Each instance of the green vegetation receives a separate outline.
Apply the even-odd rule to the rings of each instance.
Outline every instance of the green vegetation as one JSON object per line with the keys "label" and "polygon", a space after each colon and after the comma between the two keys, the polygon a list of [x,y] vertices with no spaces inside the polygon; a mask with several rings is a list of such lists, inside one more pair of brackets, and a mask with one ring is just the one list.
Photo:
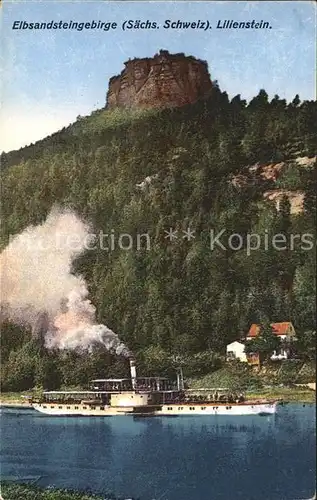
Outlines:
{"label": "green vegetation", "polygon": [[[316,392],[308,387],[300,387],[294,384],[306,383],[315,380],[316,368],[314,363],[309,363],[297,362],[292,360],[278,363],[267,363],[263,365],[260,371],[256,371],[245,363],[235,362],[231,362],[224,367],[210,374],[197,378],[189,379],[188,384],[190,389],[227,388],[233,390],[244,390],[248,399],[281,399],[285,401],[310,402],[315,402]],[[307,379],[302,382],[303,378]]]}
{"label": "green vegetation", "polygon": [[[248,168],[251,164],[292,160],[298,156],[313,156],[317,150],[317,103],[295,99],[289,104],[275,96],[270,102],[264,89],[248,104],[237,95],[230,101],[226,93],[215,87],[209,99],[178,109],[129,112],[100,110],[34,145],[1,155],[2,211],[3,222],[0,244],[3,249],[10,237],[30,225],[43,221],[54,204],[71,208],[91,223],[94,232],[130,233],[135,243],[137,234],[149,233],[151,248],[106,251],[101,249],[91,250],[76,262],[74,270],[85,278],[89,286],[91,299],[97,308],[98,320],[113,329],[136,354],[140,373],[172,373],[176,364],[183,366],[185,377],[202,376],[220,369],[223,364],[226,344],[244,335],[252,322],[292,321],[297,331],[301,360],[314,360],[315,298],[315,252],[304,250],[297,238],[294,251],[290,247],[290,234],[316,233],[315,194],[316,168],[304,166],[299,176],[292,166],[288,183],[305,193],[305,211],[292,217],[288,200],[282,200],[280,212],[263,200],[263,192],[274,187],[273,181],[256,181]],[[61,386],[86,385],[90,378],[128,374],[127,362],[98,347],[91,353],[46,351],[40,339],[33,338],[29,329],[5,321],[2,325],[2,390],[7,391],[23,391],[39,385],[52,390]],[[256,233],[270,241],[274,234],[282,233],[288,242],[284,251],[261,245],[260,249],[247,254],[246,239],[248,233]],[[190,242],[180,238],[172,243],[167,240],[164,231],[171,227],[186,230],[189,226],[196,231],[196,238]],[[232,232],[244,237],[240,250],[229,249],[228,238]],[[211,248],[210,229],[216,234],[223,229],[222,246]],[[242,173],[248,180],[246,188],[235,187],[231,178]],[[143,188],[137,187],[148,175],[152,181]]]}
{"label": "green vegetation", "polygon": [[50,487],[45,489],[36,487],[36,486],[25,484],[15,484],[7,482],[3,482],[1,486],[1,490],[4,500],[114,500],[114,496],[98,496],[91,494],[59,489]]}
{"label": "green vegetation", "polygon": [[290,162],[287,166],[282,173],[282,175],[277,179],[276,186],[278,189],[282,189],[291,190],[291,191],[301,189],[302,185],[302,176],[305,175],[305,170],[300,166],[293,162]]}
{"label": "green vegetation", "polygon": [[239,389],[244,390],[252,388],[257,389],[263,387],[263,382],[260,376],[245,363],[235,362],[231,362],[224,367],[210,374],[204,376],[200,378],[192,379],[188,381],[189,387],[193,389],[206,388],[227,388],[231,390],[237,390]]}
{"label": "green vegetation", "polygon": [[256,400],[261,399],[282,400],[286,402],[311,403],[316,403],[316,391],[298,387],[272,387],[270,388],[266,388],[260,391],[247,391],[246,394],[248,399],[252,399]]}

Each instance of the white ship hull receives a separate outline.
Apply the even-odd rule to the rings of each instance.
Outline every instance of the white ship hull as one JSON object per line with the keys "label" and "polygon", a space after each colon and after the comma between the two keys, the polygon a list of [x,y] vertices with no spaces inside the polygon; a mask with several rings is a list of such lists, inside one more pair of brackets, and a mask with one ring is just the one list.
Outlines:
{"label": "white ship hull", "polygon": [[276,403],[246,404],[215,404],[201,405],[171,406],[164,405],[159,413],[162,415],[237,415],[247,415],[270,414],[274,414],[276,411]]}
{"label": "white ship hull", "polygon": [[54,416],[87,416],[104,417],[124,415],[153,416],[167,416],[198,415],[202,416],[213,415],[239,416],[244,415],[270,415],[276,412],[277,403],[273,402],[257,403],[247,402],[249,403],[234,403],[223,404],[217,403],[209,404],[177,404],[163,405],[151,408],[150,406],[142,407],[122,407],[78,405],[32,403],[33,408],[38,411],[44,414]]}

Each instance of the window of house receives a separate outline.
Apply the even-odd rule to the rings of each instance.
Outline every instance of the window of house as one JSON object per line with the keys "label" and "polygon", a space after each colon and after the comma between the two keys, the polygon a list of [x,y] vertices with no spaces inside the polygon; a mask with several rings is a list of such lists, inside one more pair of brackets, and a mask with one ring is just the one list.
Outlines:
{"label": "window of house", "polygon": [[205,410],[207,408],[205,407],[201,407],[201,410]]}
{"label": "window of house", "polygon": [[87,407],[85,406],[83,406],[83,409],[87,409]]}
{"label": "window of house", "polygon": [[51,405],[51,409],[54,409],[56,407],[52,406]]}
{"label": "window of house", "polygon": [[78,406],[75,406],[75,409],[78,409]]}
{"label": "window of house", "polygon": [[100,410],[104,410],[104,406],[100,406]]}
{"label": "window of house", "polygon": [[70,409],[70,406],[67,406],[67,409]]}
{"label": "window of house", "polygon": [[59,409],[62,409],[62,406],[59,406]]}
{"label": "window of house", "polygon": [[91,410],[95,409],[95,406],[91,406],[90,408]]}

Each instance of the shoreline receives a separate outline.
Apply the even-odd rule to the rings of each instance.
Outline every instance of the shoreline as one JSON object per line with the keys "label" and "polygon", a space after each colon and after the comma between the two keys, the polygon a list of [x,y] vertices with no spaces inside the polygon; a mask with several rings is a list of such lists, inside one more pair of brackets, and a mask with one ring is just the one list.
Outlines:
{"label": "shoreline", "polygon": [[[10,500],[21,500],[21,498],[32,498],[29,496],[35,494],[38,500],[94,500],[137,500],[136,498],[130,497],[129,498],[117,497],[110,493],[99,495],[89,491],[84,491],[68,489],[63,489],[55,487],[40,487],[33,483],[22,482],[18,482],[5,481],[1,481],[1,486],[0,499],[5,498],[1,496],[1,493],[9,496]],[[316,493],[311,497],[304,500],[316,500]]]}
{"label": "shoreline", "polygon": [[[12,482],[3,480],[1,483],[1,494],[10,496],[6,497],[11,500],[21,500],[22,498],[26,498],[30,499],[33,495],[39,500],[94,500],[133,500],[133,498],[125,499],[113,496],[111,493],[107,493],[100,495],[87,491],[80,491],[68,489],[64,489],[55,487],[40,487],[35,484],[24,482]],[[0,495],[0,498],[6,499]]]}
{"label": "shoreline", "polygon": [[300,387],[282,387],[273,387],[269,389],[265,389],[256,391],[250,391],[246,390],[247,399],[271,399],[282,402],[289,403],[316,403],[316,391],[308,386],[302,386]]}
{"label": "shoreline", "polygon": [[28,404],[24,404],[17,401],[16,402],[12,401],[7,402],[5,401],[0,401],[0,408],[4,408],[9,407],[21,409],[31,409],[33,408],[32,405]]}

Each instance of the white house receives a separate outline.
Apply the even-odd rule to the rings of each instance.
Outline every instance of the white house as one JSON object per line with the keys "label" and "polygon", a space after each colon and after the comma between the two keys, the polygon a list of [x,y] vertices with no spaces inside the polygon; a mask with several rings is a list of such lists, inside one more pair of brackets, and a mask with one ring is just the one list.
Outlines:
{"label": "white house", "polygon": [[248,362],[247,357],[245,353],[245,346],[242,342],[234,341],[226,346],[226,355],[227,361],[233,360],[235,359],[239,360],[243,362]]}

